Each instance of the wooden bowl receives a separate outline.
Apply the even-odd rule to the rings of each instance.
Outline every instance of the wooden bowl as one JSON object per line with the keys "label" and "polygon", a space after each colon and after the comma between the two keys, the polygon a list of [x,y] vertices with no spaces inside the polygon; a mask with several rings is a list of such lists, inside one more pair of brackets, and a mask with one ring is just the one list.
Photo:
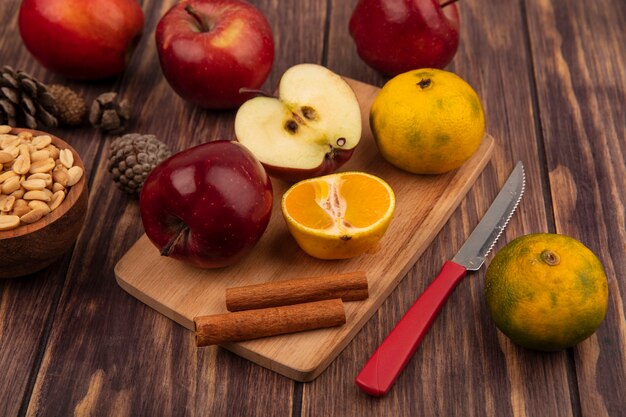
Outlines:
{"label": "wooden bowl", "polygon": [[27,131],[35,136],[44,134],[52,137],[52,143],[60,149],[70,149],[74,156],[74,165],[82,167],[84,174],[78,183],[71,187],[64,200],[59,207],[35,223],[20,226],[14,229],[0,232],[0,278],[9,278],[27,275],[45,268],[59,258],[73,246],[80,232],[86,215],[88,204],[88,191],[86,181],[85,167],[77,152],[64,141],[48,133],[27,129],[12,129],[11,134]]}

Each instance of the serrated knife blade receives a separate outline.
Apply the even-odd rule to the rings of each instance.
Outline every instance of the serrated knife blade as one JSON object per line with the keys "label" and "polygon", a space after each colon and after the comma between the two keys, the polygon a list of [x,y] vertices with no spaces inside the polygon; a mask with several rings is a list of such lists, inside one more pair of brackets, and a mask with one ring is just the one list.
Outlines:
{"label": "serrated knife blade", "polygon": [[484,262],[486,257],[492,249],[505,228],[517,207],[525,190],[525,177],[524,166],[520,160],[516,165],[509,177],[485,214],[474,230],[470,235],[452,260],[454,262],[465,267],[468,271],[475,271],[479,269]]}
{"label": "serrated knife blade", "polygon": [[521,161],[517,164],[482,219],[451,261],[446,261],[438,275],[407,312],[376,350],[356,377],[355,382],[359,388],[370,395],[381,396],[387,393],[400,373],[414,353],[447,299],[456,286],[468,271],[478,270],[502,233],[519,204],[525,188],[525,178],[524,167]]}

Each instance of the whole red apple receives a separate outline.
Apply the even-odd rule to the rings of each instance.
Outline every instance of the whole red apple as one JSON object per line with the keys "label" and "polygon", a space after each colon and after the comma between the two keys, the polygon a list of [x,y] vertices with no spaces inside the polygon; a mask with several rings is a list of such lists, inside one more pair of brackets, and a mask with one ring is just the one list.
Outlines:
{"label": "whole red apple", "polygon": [[146,234],[162,255],[181,260],[200,268],[215,268],[230,265],[248,253],[264,233],[270,218],[272,207],[272,184],[259,161],[240,143],[228,141],[213,141],[183,151],[172,156],[155,167],[144,183],[140,196],[140,212]]}
{"label": "whole red apple", "polygon": [[143,12],[136,0],[23,0],[19,12],[19,30],[25,46],[35,58],[45,67],[66,77],[76,79],[102,79],[120,74],[124,69],[131,56],[143,30],[144,20]]}
{"label": "whole red apple", "polygon": [[257,8],[242,0],[186,0],[174,5],[159,21],[156,31],[156,45],[163,74],[176,93],[186,100],[203,107],[217,109],[235,108],[251,97],[251,93],[240,94],[240,88],[257,89],[264,83],[271,69],[274,56],[274,44],[271,29],[267,20]]}
{"label": "whole red apple", "polygon": [[459,42],[459,16],[456,4],[449,4],[442,8],[437,0],[360,0],[352,14],[349,24],[350,33],[355,42],[359,56],[371,67],[388,76],[394,76],[417,68],[443,68],[451,61],[457,50]]}

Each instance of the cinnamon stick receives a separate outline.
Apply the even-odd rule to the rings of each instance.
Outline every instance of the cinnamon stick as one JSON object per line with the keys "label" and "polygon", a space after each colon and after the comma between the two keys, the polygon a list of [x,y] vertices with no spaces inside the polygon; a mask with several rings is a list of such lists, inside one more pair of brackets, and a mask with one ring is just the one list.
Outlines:
{"label": "cinnamon stick", "polygon": [[344,301],[354,301],[368,298],[368,281],[364,271],[355,272],[310,278],[304,278],[271,282],[260,284],[226,289],[226,306],[228,311],[237,311],[295,304],[329,299],[340,298]]}
{"label": "cinnamon stick", "polygon": [[329,300],[285,306],[243,311],[238,312],[196,317],[194,321],[196,329],[196,343],[198,347],[216,344],[241,341],[276,335],[337,326],[344,324],[346,320],[342,301],[338,299]]}

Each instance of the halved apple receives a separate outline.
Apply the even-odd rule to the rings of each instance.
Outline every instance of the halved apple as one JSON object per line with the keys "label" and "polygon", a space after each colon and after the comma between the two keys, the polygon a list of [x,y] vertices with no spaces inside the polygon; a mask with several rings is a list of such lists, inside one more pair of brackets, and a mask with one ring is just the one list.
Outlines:
{"label": "halved apple", "polygon": [[256,97],[245,102],[238,110],[235,121],[235,133],[238,141],[249,149],[260,161],[270,175],[291,182],[331,173],[349,160],[361,137],[361,117],[359,104],[353,90],[341,77],[323,66],[312,64],[299,64],[288,69],[283,75],[279,84],[278,97]]}

